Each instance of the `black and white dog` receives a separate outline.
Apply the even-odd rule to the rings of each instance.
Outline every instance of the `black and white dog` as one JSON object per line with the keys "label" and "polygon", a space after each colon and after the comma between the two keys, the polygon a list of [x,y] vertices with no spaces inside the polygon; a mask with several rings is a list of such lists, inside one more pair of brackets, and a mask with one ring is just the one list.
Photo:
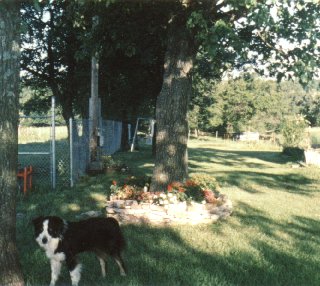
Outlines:
{"label": "black and white dog", "polygon": [[36,242],[46,251],[46,256],[50,259],[51,267],[51,279],[50,286],[55,285],[60,273],[62,262],[65,260],[71,277],[72,285],[78,285],[81,277],[81,265],[77,261],[77,254],[83,252],[89,251],[95,253],[100,261],[102,276],[105,277],[106,273],[105,269],[107,256],[109,255],[114,258],[120,269],[120,275],[126,276],[126,271],[125,266],[121,256],[121,253],[125,246],[125,241],[120,229],[119,224],[114,218],[92,218],[76,222],[68,222],[56,216],[42,216],[36,218],[32,221],[34,225]]}

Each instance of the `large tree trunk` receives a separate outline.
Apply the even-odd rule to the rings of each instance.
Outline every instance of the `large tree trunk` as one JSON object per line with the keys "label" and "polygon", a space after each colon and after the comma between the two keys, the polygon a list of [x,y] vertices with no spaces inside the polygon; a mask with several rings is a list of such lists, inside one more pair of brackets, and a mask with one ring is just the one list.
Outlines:
{"label": "large tree trunk", "polygon": [[0,285],[24,285],[23,279],[16,246],[16,201],[17,181],[16,177],[17,165],[17,148],[18,144],[17,140],[18,104],[19,66],[19,1],[4,0],[6,1],[0,1],[0,143],[0,240]]}
{"label": "large tree trunk", "polygon": [[166,189],[168,184],[174,181],[182,181],[186,179],[188,175],[188,160],[187,149],[188,131],[187,112],[189,97],[191,90],[191,79],[188,75],[193,65],[195,54],[194,40],[190,32],[186,26],[187,16],[188,12],[186,8],[181,8],[182,10],[180,14],[173,18],[168,33],[167,51],[165,56],[164,77],[162,89],[157,99],[156,112],[157,131],[156,138],[156,150],[155,165],[151,187],[151,191],[162,191]]}

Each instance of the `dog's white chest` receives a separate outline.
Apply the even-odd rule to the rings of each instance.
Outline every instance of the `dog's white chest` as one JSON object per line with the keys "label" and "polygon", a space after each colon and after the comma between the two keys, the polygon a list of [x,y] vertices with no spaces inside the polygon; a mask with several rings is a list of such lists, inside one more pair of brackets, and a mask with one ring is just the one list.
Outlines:
{"label": "dog's white chest", "polygon": [[55,253],[55,252],[57,248],[59,243],[59,239],[57,238],[52,238],[49,243],[45,246],[45,251],[46,255],[50,260],[54,260],[58,262],[61,262],[65,260],[65,255],[63,252],[59,252]]}
{"label": "dog's white chest", "polygon": [[59,243],[59,239],[57,238],[53,238],[55,239],[51,239],[49,243],[48,243],[46,248],[45,249],[46,255],[50,260],[53,259],[57,261],[64,261],[65,259],[65,254],[61,252],[55,253],[55,252],[57,248]]}

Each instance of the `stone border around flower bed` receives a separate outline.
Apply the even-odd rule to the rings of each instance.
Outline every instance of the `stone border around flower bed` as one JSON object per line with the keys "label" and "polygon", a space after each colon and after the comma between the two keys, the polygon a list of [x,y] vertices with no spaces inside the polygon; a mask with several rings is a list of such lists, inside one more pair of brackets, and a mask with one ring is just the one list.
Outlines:
{"label": "stone border around flower bed", "polygon": [[187,224],[213,223],[221,219],[225,219],[231,215],[232,211],[232,201],[222,194],[218,199],[217,203],[213,204],[208,203],[204,204],[193,202],[190,205],[185,202],[181,202],[173,204],[161,205],[156,205],[152,203],[147,203],[141,202],[140,204],[135,200],[115,200],[107,201],[106,213],[108,217],[114,217],[122,223],[129,224],[131,223],[136,224],[168,224],[172,223]]}

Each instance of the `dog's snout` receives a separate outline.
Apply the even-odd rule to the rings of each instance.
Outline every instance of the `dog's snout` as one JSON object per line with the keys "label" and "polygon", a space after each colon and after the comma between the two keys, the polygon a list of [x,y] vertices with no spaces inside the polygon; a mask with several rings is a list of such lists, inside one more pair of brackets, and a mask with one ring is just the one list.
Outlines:
{"label": "dog's snout", "polygon": [[49,241],[48,240],[47,237],[43,237],[42,239],[42,243],[45,244]]}

